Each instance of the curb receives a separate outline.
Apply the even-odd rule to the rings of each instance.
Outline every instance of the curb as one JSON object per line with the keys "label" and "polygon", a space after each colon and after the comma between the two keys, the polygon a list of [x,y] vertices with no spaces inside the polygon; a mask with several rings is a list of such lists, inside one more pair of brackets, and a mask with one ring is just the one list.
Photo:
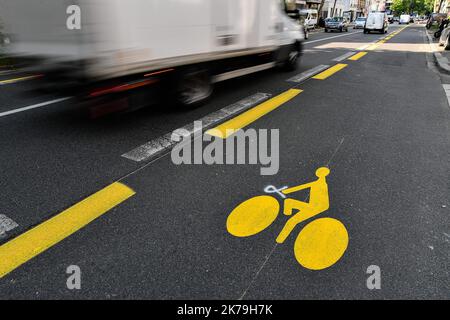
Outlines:
{"label": "curb", "polygon": [[434,50],[432,47],[432,45],[436,43],[433,42],[433,40],[428,32],[429,31],[425,31],[426,34],[428,39],[429,44],[432,50],[433,55],[436,62],[436,64],[441,71],[445,73],[450,74],[450,67],[448,59],[445,57],[439,52],[434,51]]}

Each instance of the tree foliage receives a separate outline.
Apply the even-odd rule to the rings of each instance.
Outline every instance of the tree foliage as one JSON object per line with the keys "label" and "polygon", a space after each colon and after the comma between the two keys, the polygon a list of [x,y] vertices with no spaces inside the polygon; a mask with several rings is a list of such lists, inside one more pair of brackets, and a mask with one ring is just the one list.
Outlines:
{"label": "tree foliage", "polygon": [[392,5],[390,9],[399,14],[404,13],[410,13],[408,14],[415,13],[422,14],[431,13],[433,10],[434,1],[432,0],[394,0]]}

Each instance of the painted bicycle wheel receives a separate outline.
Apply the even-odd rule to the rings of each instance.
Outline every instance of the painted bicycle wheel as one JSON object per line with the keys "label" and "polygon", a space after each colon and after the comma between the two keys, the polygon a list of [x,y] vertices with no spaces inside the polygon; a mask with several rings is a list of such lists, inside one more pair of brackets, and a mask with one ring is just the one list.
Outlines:
{"label": "painted bicycle wheel", "polygon": [[280,204],[274,197],[268,196],[257,196],[246,201],[237,206],[229,215],[226,224],[228,232],[237,237],[246,237],[254,235],[262,231],[272,224],[279,214],[280,208]]}
{"label": "painted bicycle wheel", "polygon": [[322,218],[313,221],[308,224],[302,229],[297,238],[294,245],[294,251],[297,261],[305,268],[313,270],[320,270],[325,269],[335,264],[343,255],[347,248],[349,240],[348,233],[344,225],[338,220],[330,218]]}

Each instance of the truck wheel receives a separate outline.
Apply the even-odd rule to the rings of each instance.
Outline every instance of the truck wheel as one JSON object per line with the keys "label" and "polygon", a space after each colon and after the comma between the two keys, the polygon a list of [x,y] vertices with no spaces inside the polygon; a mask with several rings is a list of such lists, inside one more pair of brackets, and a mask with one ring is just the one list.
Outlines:
{"label": "truck wheel", "polygon": [[298,43],[296,43],[292,45],[287,58],[286,59],[283,64],[283,68],[287,71],[292,71],[296,69],[298,65],[298,61],[301,55],[301,44],[297,42]]}
{"label": "truck wheel", "polygon": [[368,32],[368,30],[366,29],[364,29],[364,34],[367,34]]}
{"label": "truck wheel", "polygon": [[183,72],[179,77],[174,96],[176,104],[182,107],[187,108],[195,108],[201,106],[212,94],[213,90],[213,86],[211,76],[208,70],[204,69],[190,69]]}

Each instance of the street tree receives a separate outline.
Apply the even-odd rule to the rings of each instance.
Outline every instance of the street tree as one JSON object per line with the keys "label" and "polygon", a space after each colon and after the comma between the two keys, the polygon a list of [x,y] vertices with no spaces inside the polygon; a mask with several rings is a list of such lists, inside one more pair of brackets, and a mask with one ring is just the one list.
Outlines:
{"label": "street tree", "polygon": [[391,9],[395,12],[399,14],[404,13],[409,13],[409,14],[413,13],[424,14],[432,12],[433,10],[434,1],[432,0],[394,0]]}

